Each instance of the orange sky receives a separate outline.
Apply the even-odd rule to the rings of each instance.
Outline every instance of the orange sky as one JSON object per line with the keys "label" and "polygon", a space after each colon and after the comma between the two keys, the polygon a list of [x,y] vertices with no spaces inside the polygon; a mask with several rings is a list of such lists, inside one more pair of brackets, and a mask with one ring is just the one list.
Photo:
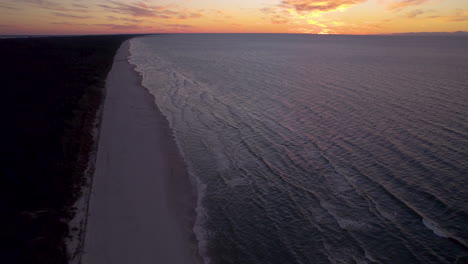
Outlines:
{"label": "orange sky", "polygon": [[0,0],[0,34],[76,34],[133,33],[183,32],[218,33],[222,32],[251,33],[295,33],[380,34],[404,32],[437,32],[468,31],[468,0],[171,0]]}

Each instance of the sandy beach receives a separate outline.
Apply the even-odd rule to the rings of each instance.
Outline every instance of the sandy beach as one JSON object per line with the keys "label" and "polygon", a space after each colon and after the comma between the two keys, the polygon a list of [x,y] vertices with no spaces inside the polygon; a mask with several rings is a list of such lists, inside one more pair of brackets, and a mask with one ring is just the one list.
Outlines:
{"label": "sandy beach", "polygon": [[199,263],[195,241],[192,231],[193,214],[195,201],[190,182],[184,163],[178,152],[167,121],[154,104],[154,99],[140,84],[140,78],[127,61],[129,41],[126,41],[119,49],[108,77],[106,86],[107,92],[105,102],[97,156],[96,169],[94,173],[82,263],[89,264],[168,263],[172,264],[185,263]]}

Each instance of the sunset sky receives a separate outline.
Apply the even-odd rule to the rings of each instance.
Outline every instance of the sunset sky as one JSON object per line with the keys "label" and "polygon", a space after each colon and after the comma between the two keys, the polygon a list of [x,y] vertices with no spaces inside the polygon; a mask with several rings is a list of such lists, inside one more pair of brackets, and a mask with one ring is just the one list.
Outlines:
{"label": "sunset sky", "polygon": [[468,0],[0,0],[0,34],[71,34],[138,33],[180,32],[197,33],[310,33],[333,34],[381,34],[407,32],[435,32],[468,31]]}

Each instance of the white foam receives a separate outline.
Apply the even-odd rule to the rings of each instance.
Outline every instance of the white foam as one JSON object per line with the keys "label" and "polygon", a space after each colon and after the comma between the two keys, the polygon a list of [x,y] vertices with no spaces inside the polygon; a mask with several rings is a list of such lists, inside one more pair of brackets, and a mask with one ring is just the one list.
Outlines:
{"label": "white foam", "polygon": [[428,219],[424,218],[423,217],[422,221],[425,226],[432,231],[438,236],[445,238],[449,238],[449,234],[448,236],[444,231],[440,229],[436,223]]}
{"label": "white foam", "polygon": [[[176,144],[180,154],[185,162],[192,186],[195,188],[197,199],[195,211],[195,221],[193,231],[197,240],[199,254],[202,258],[205,264],[210,264],[211,261],[207,253],[208,233],[204,226],[205,226],[207,215],[206,210],[202,204],[206,191],[207,186],[201,182],[199,178],[195,176],[194,169],[184,150],[182,141],[174,129],[174,118],[169,110],[158,104],[158,100],[155,100],[155,103],[166,118],[168,120],[170,128],[172,129]],[[130,56],[127,58],[129,63],[135,66],[135,71],[142,77],[141,84],[144,87],[157,98],[161,98],[156,85],[152,85],[150,78],[152,77],[157,79],[163,77],[162,74],[156,76],[156,71],[163,70],[164,74],[168,74],[170,70],[167,64],[153,52],[145,48],[144,43],[140,39],[142,38],[134,38],[130,40]],[[177,77],[183,77],[176,73]]]}

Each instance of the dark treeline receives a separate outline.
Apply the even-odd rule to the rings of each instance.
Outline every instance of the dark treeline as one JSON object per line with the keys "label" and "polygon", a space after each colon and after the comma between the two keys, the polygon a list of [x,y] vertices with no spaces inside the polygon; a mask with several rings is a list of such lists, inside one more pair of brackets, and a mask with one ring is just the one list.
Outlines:
{"label": "dark treeline", "polygon": [[0,40],[0,85],[1,89],[0,102],[1,141],[0,170],[0,263],[66,263],[67,259],[64,238],[69,234],[67,222],[73,215],[72,205],[80,193],[80,189],[92,144],[92,128],[97,110],[102,101],[106,76],[112,65],[114,55],[121,43],[132,36],[126,35],[108,36],[56,37]]}

